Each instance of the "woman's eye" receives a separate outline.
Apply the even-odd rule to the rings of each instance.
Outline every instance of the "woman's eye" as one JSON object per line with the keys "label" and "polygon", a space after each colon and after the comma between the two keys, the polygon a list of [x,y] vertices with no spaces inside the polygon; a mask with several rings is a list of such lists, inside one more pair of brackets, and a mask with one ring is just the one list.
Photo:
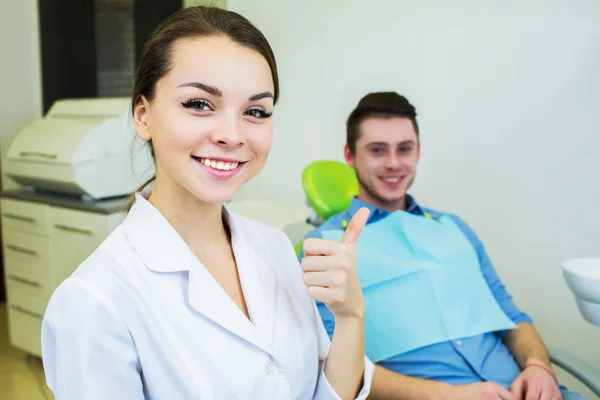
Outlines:
{"label": "woman's eye", "polygon": [[247,111],[246,114],[251,116],[255,118],[263,119],[271,117],[272,113],[268,113],[261,109],[251,109]]}
{"label": "woman's eye", "polygon": [[209,111],[211,110],[210,105],[207,101],[194,99],[191,99],[186,102],[181,104],[186,108],[192,108],[201,111]]}

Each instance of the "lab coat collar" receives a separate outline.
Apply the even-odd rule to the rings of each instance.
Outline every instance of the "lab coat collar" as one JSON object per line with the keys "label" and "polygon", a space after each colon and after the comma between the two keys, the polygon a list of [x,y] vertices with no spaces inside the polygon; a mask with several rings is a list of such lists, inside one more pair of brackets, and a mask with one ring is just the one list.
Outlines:
{"label": "lab coat collar", "polygon": [[164,216],[148,201],[149,193],[136,193],[136,200],[123,224],[124,231],[133,247],[150,270],[161,273],[189,271],[188,301],[194,309],[224,328],[270,353],[269,345],[272,339],[275,316],[277,282],[273,270],[266,264],[266,260],[258,255],[249,240],[252,232],[243,232],[253,227],[244,226],[246,222],[231,212],[224,203],[226,217],[231,231],[233,247],[243,292],[250,316],[250,321],[237,306],[199,260]]}
{"label": "lab coat collar", "polygon": [[148,201],[149,192],[136,193],[134,203],[123,223],[124,232],[133,246],[148,268],[156,272],[168,272],[189,271],[197,259],[191,250],[162,213]]}

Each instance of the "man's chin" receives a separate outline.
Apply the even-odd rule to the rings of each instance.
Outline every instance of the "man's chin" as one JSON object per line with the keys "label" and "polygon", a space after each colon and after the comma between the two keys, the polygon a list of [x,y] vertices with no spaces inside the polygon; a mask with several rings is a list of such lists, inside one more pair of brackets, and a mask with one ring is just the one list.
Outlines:
{"label": "man's chin", "polygon": [[403,200],[406,194],[406,188],[402,187],[392,188],[385,187],[377,191],[377,194],[380,199],[386,202],[395,202]]}
{"label": "man's chin", "polygon": [[373,196],[370,197],[374,198],[380,205],[385,205],[386,208],[391,208],[389,207],[395,208],[397,204],[403,204],[405,197],[405,193],[403,192],[394,193],[384,192],[375,192]]}

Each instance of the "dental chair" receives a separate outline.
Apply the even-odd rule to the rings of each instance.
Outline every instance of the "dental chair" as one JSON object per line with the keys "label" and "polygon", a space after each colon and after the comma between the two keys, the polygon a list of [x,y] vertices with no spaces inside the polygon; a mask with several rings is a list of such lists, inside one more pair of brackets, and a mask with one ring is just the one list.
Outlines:
{"label": "dental chair", "polygon": [[[358,193],[358,183],[354,171],[345,164],[341,162],[332,160],[320,160],[310,164],[303,170],[302,177],[302,184],[306,197],[306,201],[311,210],[310,215],[305,222],[317,228],[324,221],[336,213],[346,209],[350,204],[352,197]],[[299,256],[302,246],[302,240],[295,244],[296,255]]]}
{"label": "dental chair", "polygon": [[[354,171],[343,162],[328,160],[321,160],[312,163],[305,168],[302,175],[302,182],[308,205],[312,208],[312,213],[307,222],[316,227],[333,215],[348,208],[353,196],[358,193],[358,182]],[[587,321],[596,325],[600,325],[600,259],[578,259],[566,261],[563,265],[564,276],[570,289],[575,295],[579,310]],[[596,396],[600,397],[600,368],[570,354],[562,349],[553,348],[549,350],[552,363],[570,374],[591,390]],[[299,253],[302,241],[296,244],[296,252]]]}
{"label": "dental chair", "polygon": [[314,212],[307,222],[315,226],[319,226],[324,221],[333,215],[348,208],[351,200],[354,195],[358,194],[358,183],[354,171],[348,165],[338,161],[328,160],[321,160],[312,163],[305,168],[302,174],[302,185],[309,205]]}

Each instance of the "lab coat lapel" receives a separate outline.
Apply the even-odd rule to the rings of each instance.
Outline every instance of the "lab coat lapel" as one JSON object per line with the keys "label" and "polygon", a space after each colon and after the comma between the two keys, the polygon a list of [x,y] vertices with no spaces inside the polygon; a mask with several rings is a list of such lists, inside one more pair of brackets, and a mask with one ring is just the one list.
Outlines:
{"label": "lab coat lapel", "polygon": [[192,267],[189,274],[189,279],[188,300],[191,306],[198,312],[230,332],[251,343],[265,351],[269,352],[267,345],[256,328],[226,293],[213,277],[199,261],[197,266]]}
{"label": "lab coat lapel", "polygon": [[234,253],[236,257],[238,270],[244,294],[251,319],[254,325],[259,331],[263,339],[265,344],[270,345],[273,335],[277,297],[277,281],[273,272],[267,264],[267,259],[258,255],[254,246],[250,241],[250,234],[253,232],[245,231],[245,235],[240,232],[245,228],[234,216],[231,225],[236,232],[233,242]]}
{"label": "lab coat lapel", "polygon": [[[151,204],[147,200],[148,193],[136,194],[136,202],[124,222],[124,231],[130,242],[142,259],[146,267],[158,273],[172,273],[189,271],[188,302],[199,313],[230,332],[268,352],[268,342],[263,339],[260,332],[236,305],[205,267],[194,255],[187,245],[161,213]],[[243,234],[232,230],[239,250],[236,256],[249,271],[243,275],[252,278],[254,265],[252,252],[245,248]],[[252,302],[258,297],[260,302],[260,293],[256,294],[256,282],[252,281],[245,285],[251,292]],[[261,312],[256,308],[255,314]],[[261,316],[256,317],[261,321]]]}

